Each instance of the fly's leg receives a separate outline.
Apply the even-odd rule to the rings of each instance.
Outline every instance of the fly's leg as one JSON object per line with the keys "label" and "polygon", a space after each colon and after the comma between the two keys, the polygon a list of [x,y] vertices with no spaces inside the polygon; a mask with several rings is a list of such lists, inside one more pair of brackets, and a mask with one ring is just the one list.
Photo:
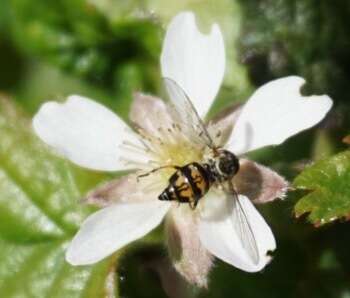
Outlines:
{"label": "fly's leg", "polygon": [[199,199],[195,198],[191,198],[188,202],[191,209],[194,210],[195,210],[196,207],[199,201]]}
{"label": "fly's leg", "polygon": [[196,204],[192,201],[189,201],[189,205],[192,210],[194,210],[196,208]]}
{"label": "fly's leg", "polygon": [[139,180],[139,179],[150,175],[151,174],[163,169],[169,168],[173,168],[174,169],[179,170],[181,167],[173,165],[165,165],[167,166],[162,166],[154,169],[148,172],[137,176],[137,180]]}

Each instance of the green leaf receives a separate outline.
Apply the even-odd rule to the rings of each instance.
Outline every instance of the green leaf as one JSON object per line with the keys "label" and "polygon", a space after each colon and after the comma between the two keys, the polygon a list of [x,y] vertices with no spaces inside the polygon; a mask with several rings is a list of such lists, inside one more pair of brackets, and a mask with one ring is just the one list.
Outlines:
{"label": "green leaf", "polygon": [[317,226],[342,218],[348,218],[350,214],[350,151],[345,151],[334,156],[317,162],[303,171],[294,181],[294,186],[298,189],[310,191],[309,193],[299,200],[295,207],[295,213],[297,217],[302,215],[308,213],[307,217],[309,221]]}
{"label": "green leaf", "polygon": [[109,19],[96,8],[93,1],[79,0],[72,1],[60,0],[54,2],[38,1],[34,6],[32,0],[11,0],[8,8],[11,13],[10,25],[12,38],[19,49],[27,55],[35,56],[66,71],[111,91],[115,91],[115,78],[118,67],[122,64],[129,61],[138,61],[145,74],[145,79],[157,66],[157,62],[160,42],[159,35],[160,27],[153,22],[142,18],[134,18],[129,14],[123,14],[121,1],[117,1],[119,10],[117,19]]}
{"label": "green leaf", "polygon": [[339,1],[338,6],[328,1],[303,0],[297,1],[284,0],[276,1],[263,1],[259,3],[254,0],[239,0],[244,14],[240,42],[240,50],[245,63],[250,69],[250,74],[256,84],[261,84],[272,78],[293,74],[297,74],[307,79],[308,89],[312,93],[326,93],[339,100],[346,100],[350,90],[348,82],[347,63],[348,58],[344,46],[347,42],[350,31],[348,13],[350,6],[350,1]]}
{"label": "green leaf", "polygon": [[114,273],[114,258],[110,258],[94,266],[74,267],[65,262],[64,256],[66,247],[84,218],[91,212],[90,208],[84,207],[78,202],[88,189],[105,179],[103,175],[81,170],[48,152],[40,140],[33,135],[30,122],[17,111],[9,100],[0,97],[0,246],[0,292],[2,297],[105,297],[108,291],[113,291],[114,283],[110,281]]}

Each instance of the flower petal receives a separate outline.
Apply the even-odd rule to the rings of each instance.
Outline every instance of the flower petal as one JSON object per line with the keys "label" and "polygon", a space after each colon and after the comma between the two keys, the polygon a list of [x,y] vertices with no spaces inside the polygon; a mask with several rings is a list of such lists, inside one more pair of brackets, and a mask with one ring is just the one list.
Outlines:
{"label": "flower petal", "polygon": [[167,217],[166,226],[167,246],[168,244],[169,253],[176,269],[190,284],[194,284],[200,287],[207,288],[208,279],[208,275],[213,265],[213,257],[202,244],[198,235],[198,220],[192,211],[186,206],[180,206],[177,208],[173,208]]}
{"label": "flower petal", "polygon": [[323,119],[332,106],[332,101],[327,95],[303,97],[300,93],[300,89],[305,81],[303,78],[294,76],[278,79],[268,83],[259,88],[252,96],[245,105],[228,142],[228,149],[237,154],[242,154],[269,145],[276,145],[280,144],[293,135],[313,126]]}
{"label": "flower petal", "polygon": [[170,207],[170,203],[157,200],[143,203],[118,203],[106,208],[102,209],[88,217],[72,241],[66,253],[66,260],[73,265],[85,265],[97,262],[110,255],[117,250],[129,243],[145,235],[159,225],[166,213]]}
{"label": "flower petal", "polygon": [[231,134],[234,126],[242,110],[242,105],[235,105],[225,109],[212,119],[210,121],[207,126],[207,130],[213,139],[215,144],[222,147],[227,143],[227,141]]}
{"label": "flower petal", "polygon": [[[53,147],[62,155],[66,157],[78,165],[95,170],[112,171],[121,170],[131,168],[120,159],[123,150],[120,147],[123,141],[129,141],[139,145],[139,141],[135,135],[121,119],[111,111],[105,107],[91,100],[77,95],[68,96],[67,102],[61,104],[56,102],[48,102],[43,105],[33,119],[33,126],[36,133],[44,142]],[[140,154],[137,159],[143,158]],[[128,156],[132,155],[129,151]]]}
{"label": "flower petal", "polygon": [[154,135],[159,135],[159,129],[170,128],[172,123],[171,118],[166,105],[162,100],[156,97],[140,93],[134,93],[134,100],[132,104],[129,116],[130,120],[136,124],[139,127],[144,130],[148,133]]}
{"label": "flower petal", "polygon": [[275,240],[271,230],[262,217],[247,197],[239,195],[239,199],[242,206],[249,221],[257,246],[259,259],[257,263],[250,257],[248,252],[242,246],[239,235],[240,231],[235,230],[237,226],[233,221],[239,220],[227,211],[226,215],[222,214],[221,218],[202,218],[199,227],[199,236],[204,246],[214,255],[224,261],[242,270],[249,272],[261,271],[271,259],[267,252],[275,250],[276,246]]}
{"label": "flower petal", "polygon": [[138,179],[139,172],[130,174],[113,180],[99,186],[86,195],[83,201],[89,204],[105,207],[118,202],[139,202],[153,200],[158,197],[158,196],[167,185],[167,181],[161,177],[157,173]]}
{"label": "flower petal", "polygon": [[223,38],[219,26],[214,24],[209,35],[202,34],[197,27],[194,14],[190,12],[184,12],[179,14],[173,19],[168,27],[163,45],[161,57],[162,76],[170,78],[183,88],[192,101],[198,112],[203,117],[209,109],[218,91],[224,75],[225,65],[225,51]]}
{"label": "flower petal", "polygon": [[238,172],[235,176],[233,181],[236,189],[237,193],[247,196],[254,204],[261,203],[266,203],[272,201],[277,198],[284,198],[289,186],[288,182],[281,176],[277,174],[277,173],[266,167],[245,159],[240,159],[240,168]]}

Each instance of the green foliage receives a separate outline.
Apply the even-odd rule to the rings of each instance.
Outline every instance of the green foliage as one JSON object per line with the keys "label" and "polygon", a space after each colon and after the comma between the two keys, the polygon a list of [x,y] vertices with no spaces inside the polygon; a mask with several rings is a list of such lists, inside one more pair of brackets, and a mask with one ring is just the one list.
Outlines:
{"label": "green foliage", "polygon": [[140,60],[146,69],[151,61],[153,65],[156,57],[154,54],[159,47],[159,41],[157,33],[159,30],[157,26],[148,21],[124,19],[116,24],[112,24],[88,1],[77,0],[73,1],[60,0],[55,2],[45,1],[37,1],[34,6],[31,0],[11,0],[11,7],[14,13],[11,25],[15,42],[25,53],[31,54],[46,60],[64,70],[85,78],[90,81],[108,88],[113,88],[116,67],[128,60]]}
{"label": "green foliage", "polygon": [[240,40],[242,57],[248,67],[255,82],[261,83],[273,77],[278,77],[293,73],[305,77],[309,84],[309,90],[319,93],[326,93],[345,99],[344,94],[350,94],[348,79],[348,60],[347,47],[350,33],[349,16],[350,3],[346,1],[306,0],[291,0],[269,1],[241,0],[244,14],[243,33]]}
{"label": "green foliage", "polygon": [[86,191],[104,178],[99,174],[85,172],[70,165],[65,161],[52,155],[30,131],[30,123],[17,111],[9,100],[1,97],[0,108],[0,212],[0,291],[2,297],[83,297],[101,297],[105,294],[107,278],[113,268],[113,258],[93,266],[77,268],[66,263],[64,257],[65,248],[82,221],[91,210],[82,207],[79,200]]}
{"label": "green foliage", "polygon": [[300,216],[307,212],[309,221],[318,226],[339,219],[349,218],[350,214],[350,151],[345,151],[329,158],[318,162],[304,170],[294,181],[294,186],[300,189],[311,191],[295,205],[295,210],[296,216]]}

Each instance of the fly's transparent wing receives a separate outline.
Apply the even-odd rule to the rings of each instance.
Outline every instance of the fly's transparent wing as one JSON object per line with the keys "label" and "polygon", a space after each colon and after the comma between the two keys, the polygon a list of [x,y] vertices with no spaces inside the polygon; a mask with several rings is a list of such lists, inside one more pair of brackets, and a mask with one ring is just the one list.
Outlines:
{"label": "fly's transparent wing", "polygon": [[184,131],[191,141],[195,142],[199,144],[208,146],[214,149],[215,145],[206,128],[203,122],[188,96],[182,88],[173,80],[169,78],[163,78],[164,83],[168,93],[171,104],[171,109],[170,111],[173,118],[180,126]]}
{"label": "fly's transparent wing", "polygon": [[234,228],[237,233],[243,247],[253,261],[254,264],[258,264],[259,260],[259,254],[256,240],[247,215],[242,204],[239,199],[238,196],[233,187],[232,182],[228,182],[228,189],[226,193],[233,201],[232,222]]}

